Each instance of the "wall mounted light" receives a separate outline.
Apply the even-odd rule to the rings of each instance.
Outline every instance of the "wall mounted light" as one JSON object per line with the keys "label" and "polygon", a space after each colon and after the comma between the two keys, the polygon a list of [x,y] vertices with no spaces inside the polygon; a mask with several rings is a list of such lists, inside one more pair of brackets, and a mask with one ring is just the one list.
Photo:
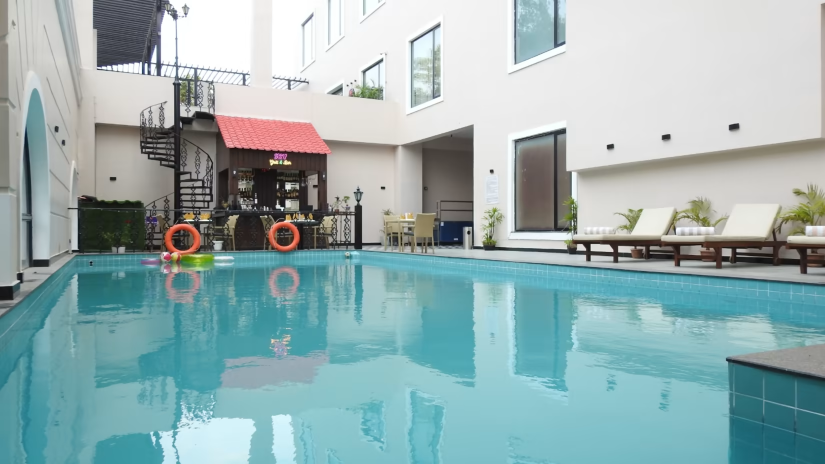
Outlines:
{"label": "wall mounted light", "polygon": [[326,175],[326,171],[322,171],[321,174],[321,180],[326,181],[327,179]]}
{"label": "wall mounted light", "polygon": [[109,180],[111,181],[115,181],[118,179],[115,177],[110,177]]}
{"label": "wall mounted light", "polygon": [[59,132],[59,126],[55,126],[55,129],[54,130],[56,133]]}
{"label": "wall mounted light", "polygon": [[382,190],[386,190],[386,187],[385,186],[381,186],[380,189]]}
{"label": "wall mounted light", "polygon": [[66,141],[64,140],[61,141],[62,146],[65,146],[66,145]]}
{"label": "wall mounted light", "polygon": [[614,144],[608,144],[607,146],[607,150],[613,150],[615,148]]}
{"label": "wall mounted light", "polygon": [[663,141],[671,140],[671,134],[665,134],[661,137]]}
{"label": "wall mounted light", "polygon": [[490,169],[489,172],[490,174],[494,174],[494,169]]}
{"label": "wall mounted light", "polygon": [[731,131],[735,131],[740,129],[740,125],[739,123],[729,124],[729,130]]}

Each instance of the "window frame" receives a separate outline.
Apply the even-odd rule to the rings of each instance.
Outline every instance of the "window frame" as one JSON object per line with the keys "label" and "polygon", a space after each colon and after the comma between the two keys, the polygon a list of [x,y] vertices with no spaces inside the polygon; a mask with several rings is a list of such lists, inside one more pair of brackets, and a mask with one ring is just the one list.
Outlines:
{"label": "window frame", "polygon": [[359,7],[359,23],[361,23],[373,14],[380,8],[386,4],[388,0],[383,0],[379,3],[372,9],[369,11],[365,11],[364,4],[364,0],[358,0],[360,4]]}
{"label": "window frame", "polygon": [[[554,48],[529,59],[516,64],[516,48],[517,44],[516,39],[517,30],[516,25],[516,14],[517,0],[507,0],[508,13],[507,11],[508,24],[508,75],[551,58],[565,53],[567,49],[567,42],[565,36],[565,41]],[[555,0],[555,16],[556,26],[554,29],[554,42],[558,37],[558,0]]]}
{"label": "window frame", "polygon": [[[316,43],[316,16],[314,10],[307,15],[306,15],[301,23],[300,32],[301,36],[300,41],[302,47],[301,60],[301,73],[316,61],[316,51],[315,47]],[[311,36],[311,59],[308,63],[304,63],[305,55],[305,27],[311,20]]]}
{"label": "window frame", "polygon": [[[439,17],[429,23],[407,39],[406,64],[406,86],[405,90],[406,96],[406,114],[409,115],[437,104],[443,102],[445,93],[444,68],[445,70],[445,30],[443,17]],[[412,102],[413,85],[412,78],[412,52],[413,42],[439,27],[441,28],[441,48],[440,77],[441,91],[440,96],[429,101],[413,107]]]}
{"label": "window frame", "polygon": [[343,93],[339,96],[344,96],[346,97],[347,95],[344,88],[344,81],[340,81],[334,85],[326,90],[325,94],[333,96],[338,96],[333,93],[334,92],[339,90]]}
{"label": "window frame", "polygon": [[383,90],[381,102],[382,101],[386,100],[387,95],[386,80],[386,56],[382,54],[372,60],[366,65],[361,67],[359,71],[359,82],[362,87],[364,84],[364,76],[365,72],[369,70],[383,62],[384,64],[384,71],[383,75],[379,74],[380,86]]}
{"label": "window frame", "polygon": [[[327,42],[325,52],[328,51],[345,37],[345,10],[346,0],[327,0]],[[330,34],[331,30],[331,2],[338,1],[339,3],[339,14],[340,36],[333,39]]]}
{"label": "window frame", "polygon": [[[553,241],[566,240],[570,238],[569,231],[554,230],[550,231],[516,231],[515,226],[516,207],[515,184],[516,175],[515,168],[516,142],[553,134],[567,133],[567,121],[559,122],[508,135],[509,151],[509,167],[508,171],[509,197],[508,203],[510,212],[507,216],[508,229],[508,238],[512,240],[544,240]],[[577,172],[571,172],[571,196],[577,200]],[[568,141],[567,159],[569,162],[569,139]],[[557,189],[557,184],[554,178],[554,188]]]}

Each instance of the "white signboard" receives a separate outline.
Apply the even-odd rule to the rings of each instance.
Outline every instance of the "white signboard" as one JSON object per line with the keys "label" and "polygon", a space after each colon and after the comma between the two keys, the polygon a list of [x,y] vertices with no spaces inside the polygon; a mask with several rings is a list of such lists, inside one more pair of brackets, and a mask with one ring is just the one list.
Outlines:
{"label": "white signboard", "polygon": [[497,175],[489,175],[486,179],[486,204],[499,204],[499,183]]}

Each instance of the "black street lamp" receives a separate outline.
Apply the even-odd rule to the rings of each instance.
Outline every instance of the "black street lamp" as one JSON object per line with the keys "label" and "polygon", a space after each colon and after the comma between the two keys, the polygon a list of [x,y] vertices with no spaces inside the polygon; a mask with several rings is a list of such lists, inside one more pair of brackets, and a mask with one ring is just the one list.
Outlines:
{"label": "black street lamp", "polygon": [[360,203],[363,197],[363,190],[362,192],[359,185],[354,193],[354,197],[357,203],[355,207],[355,244],[354,248],[359,250],[363,247],[362,224],[362,206]]}
{"label": "black street lamp", "polygon": [[[181,133],[180,96],[181,84],[179,76],[178,32],[178,21],[179,17],[178,12],[170,3],[165,3],[166,12],[171,16],[175,23],[175,79],[173,84],[174,92],[174,133],[175,137],[174,142],[175,176],[174,199],[175,222],[179,221],[182,207],[181,196]],[[188,16],[190,9],[186,3],[182,8],[184,18]]]}

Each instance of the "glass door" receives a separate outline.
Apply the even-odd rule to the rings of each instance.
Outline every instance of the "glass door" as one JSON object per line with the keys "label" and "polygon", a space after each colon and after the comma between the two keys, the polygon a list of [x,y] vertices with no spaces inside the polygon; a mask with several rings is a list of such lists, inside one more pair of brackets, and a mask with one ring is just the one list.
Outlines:
{"label": "glass door", "polygon": [[23,169],[22,182],[20,188],[21,200],[20,204],[22,221],[21,236],[21,269],[25,269],[31,267],[33,259],[32,237],[33,233],[32,220],[31,174],[29,148],[27,134],[24,140]]}

